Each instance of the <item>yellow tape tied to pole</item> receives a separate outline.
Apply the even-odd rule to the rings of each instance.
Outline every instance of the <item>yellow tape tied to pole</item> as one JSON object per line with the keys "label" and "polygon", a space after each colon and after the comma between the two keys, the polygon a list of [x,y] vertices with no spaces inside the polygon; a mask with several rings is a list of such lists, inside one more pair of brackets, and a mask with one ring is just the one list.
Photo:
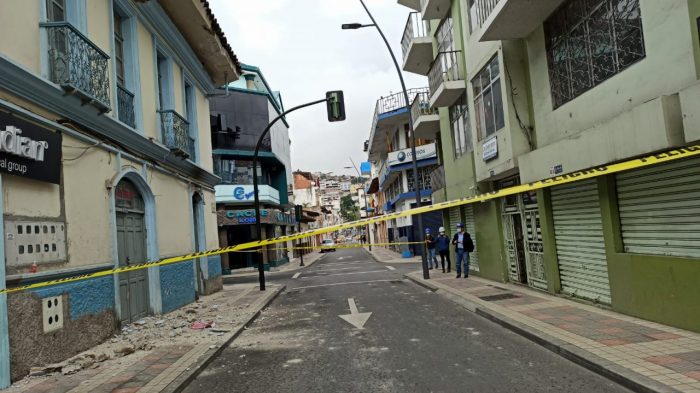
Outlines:
{"label": "yellow tape tied to pole", "polygon": [[617,163],[574,172],[530,183],[515,186],[495,191],[431,205],[418,207],[403,211],[359,220],[284,236],[245,243],[233,246],[168,258],[146,263],[121,267],[92,273],[24,285],[0,290],[0,294],[11,293],[101,277],[147,268],[172,264],[199,258],[252,249],[329,233],[337,231],[419,214],[446,209],[458,206],[487,201],[507,196],[569,183],[601,176],[659,164],[700,155],[700,145],[692,145]]}

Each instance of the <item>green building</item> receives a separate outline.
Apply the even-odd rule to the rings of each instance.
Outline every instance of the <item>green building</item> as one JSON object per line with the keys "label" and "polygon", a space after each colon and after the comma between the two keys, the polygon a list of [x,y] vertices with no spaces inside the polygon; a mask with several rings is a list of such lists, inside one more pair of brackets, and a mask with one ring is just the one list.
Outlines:
{"label": "green building", "polygon": [[[432,201],[438,202],[517,185],[696,143],[700,138],[700,46],[698,38],[699,2],[691,0],[597,0],[560,0],[529,2],[513,0],[398,0],[411,9],[402,40],[404,71],[429,76],[428,106],[416,101],[411,111],[417,135],[438,140],[439,167],[432,175]],[[554,294],[590,302],[615,311],[695,331],[700,329],[700,159],[688,159],[444,211],[443,218],[451,230],[462,221],[475,236],[477,251],[473,257],[475,274],[489,279],[519,283]]]}

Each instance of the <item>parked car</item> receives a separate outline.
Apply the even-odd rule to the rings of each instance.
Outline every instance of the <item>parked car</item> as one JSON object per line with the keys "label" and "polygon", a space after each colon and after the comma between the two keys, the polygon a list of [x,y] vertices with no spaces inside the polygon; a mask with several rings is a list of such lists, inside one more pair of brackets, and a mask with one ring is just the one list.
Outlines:
{"label": "parked car", "polygon": [[331,239],[324,239],[321,245],[322,247],[320,251],[321,253],[333,251],[334,252],[336,251],[335,246],[336,246],[335,242]]}

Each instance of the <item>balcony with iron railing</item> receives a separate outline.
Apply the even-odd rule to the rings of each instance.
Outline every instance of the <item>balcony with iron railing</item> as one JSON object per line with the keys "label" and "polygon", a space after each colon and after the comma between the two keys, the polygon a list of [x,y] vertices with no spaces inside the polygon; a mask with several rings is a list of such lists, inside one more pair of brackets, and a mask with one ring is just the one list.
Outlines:
{"label": "balcony with iron railing", "polygon": [[401,45],[403,53],[403,70],[422,75],[427,75],[432,58],[433,53],[432,40],[428,33],[428,22],[424,21],[418,12],[411,12],[408,17],[403,34]]}
{"label": "balcony with iron railing", "polygon": [[[388,152],[388,147],[385,139],[387,130],[394,128],[408,121],[408,114],[410,109],[406,102],[403,92],[398,92],[377,100],[369,139],[368,150],[370,161],[375,161],[380,157]],[[428,91],[428,88],[415,88],[406,90],[410,101],[417,94]]]}
{"label": "balcony with iron railing", "polygon": [[450,10],[451,4],[451,0],[420,0],[420,9],[422,16],[424,20],[430,20],[435,19],[439,20],[443,18]]}
{"label": "balcony with iron railing", "polygon": [[189,131],[189,122],[173,110],[159,110],[161,120],[162,138],[163,143],[167,147],[174,153],[184,158],[190,158],[193,162],[195,159],[195,154],[194,149],[195,143],[194,138],[191,137]]}
{"label": "balcony with iron railing", "polygon": [[446,107],[451,105],[463,94],[466,89],[466,84],[463,73],[460,69],[462,51],[448,51],[439,53],[431,65],[428,76],[429,80],[430,94],[430,105],[433,107]]}
{"label": "balcony with iron railing", "polygon": [[469,11],[473,26],[472,30],[478,30],[478,41],[512,40],[525,38],[547,19],[557,8],[563,4],[565,0],[541,0],[533,1],[511,0],[475,0]]}
{"label": "balcony with iron railing", "polygon": [[109,56],[92,42],[76,28],[67,22],[50,22],[39,24],[47,32],[48,44],[48,54],[49,76],[52,82],[56,83],[64,90],[79,97],[86,104],[94,105],[102,113],[111,111],[109,88],[109,79],[108,70]]}
{"label": "balcony with iron railing", "polygon": [[118,117],[121,122],[128,125],[133,128],[136,128],[134,105],[134,94],[129,91],[125,88],[118,84],[117,89],[117,101]]}
{"label": "balcony with iron railing", "polygon": [[431,140],[435,139],[436,135],[440,130],[440,118],[438,108],[430,106],[429,97],[429,92],[421,92],[416,95],[411,105],[411,116],[413,123],[413,128],[415,133],[418,138]]}

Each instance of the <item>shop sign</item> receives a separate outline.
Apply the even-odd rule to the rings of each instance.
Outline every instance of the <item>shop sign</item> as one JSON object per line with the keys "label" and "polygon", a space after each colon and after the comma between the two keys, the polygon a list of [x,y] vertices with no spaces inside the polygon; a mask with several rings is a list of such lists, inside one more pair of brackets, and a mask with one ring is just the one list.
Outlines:
{"label": "shop sign", "polygon": [[[240,210],[219,210],[218,215],[220,225],[250,225],[256,223],[255,210],[253,209],[244,209]],[[268,209],[261,209],[261,223],[265,224],[282,225],[296,225],[296,220],[294,216],[280,211]]]}
{"label": "shop sign", "polygon": [[61,134],[46,129],[7,113],[0,112],[0,171],[14,175],[56,184],[60,184],[62,145],[62,139]]}
{"label": "shop sign", "polygon": [[[253,185],[216,185],[215,190],[216,202],[229,203],[249,203],[254,201],[255,197],[254,189]],[[259,185],[258,189],[259,201],[264,202],[279,204],[280,203],[279,192],[278,190],[268,185]]]}
{"label": "shop sign", "polygon": [[487,161],[497,157],[498,156],[498,152],[497,137],[495,136],[483,142],[482,147],[482,157],[484,161]]}
{"label": "shop sign", "polygon": [[[412,160],[412,148],[408,148],[398,151],[389,153],[387,159],[387,165],[390,166],[397,165],[413,161]],[[416,147],[416,161],[437,157],[436,147],[435,143],[419,146]]]}

